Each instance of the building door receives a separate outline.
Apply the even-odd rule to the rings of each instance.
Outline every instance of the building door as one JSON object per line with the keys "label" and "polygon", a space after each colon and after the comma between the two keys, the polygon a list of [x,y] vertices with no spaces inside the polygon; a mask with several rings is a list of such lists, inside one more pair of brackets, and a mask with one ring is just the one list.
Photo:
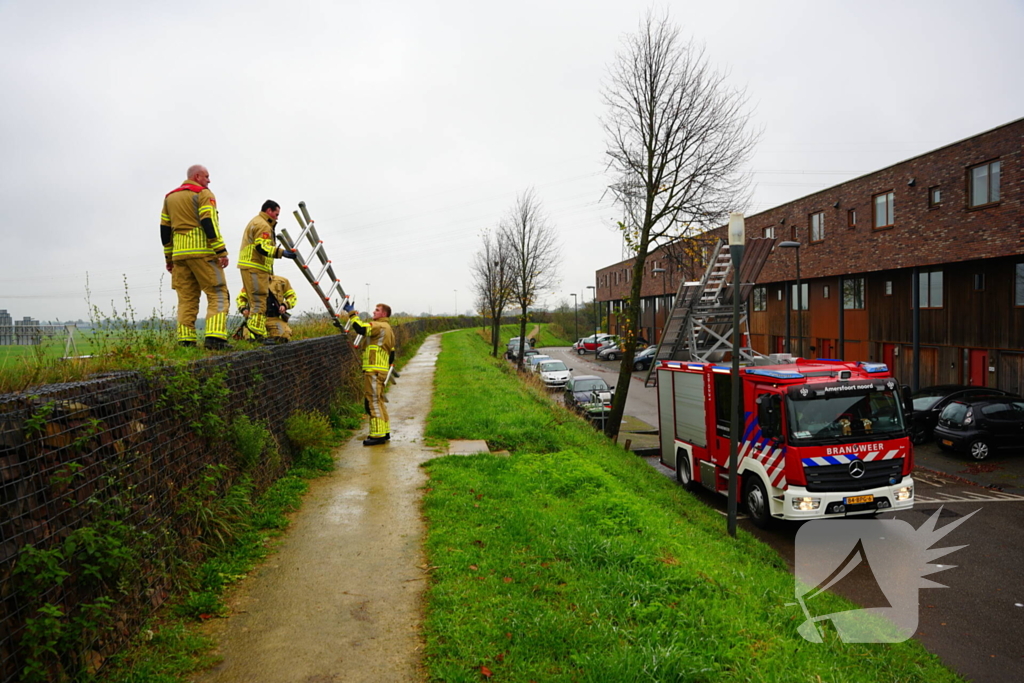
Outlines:
{"label": "building door", "polygon": [[835,349],[833,340],[829,339],[818,339],[817,357],[825,359],[835,359]]}
{"label": "building door", "polygon": [[987,350],[968,349],[968,385],[983,387],[987,385],[988,363],[988,357]]}
{"label": "building door", "polygon": [[882,360],[887,366],[891,372],[895,372],[895,362],[896,358],[895,353],[896,345],[892,344],[882,343]]}
{"label": "building door", "polygon": [[777,354],[785,353],[785,337],[781,336],[774,336],[775,344],[774,353],[779,353]]}

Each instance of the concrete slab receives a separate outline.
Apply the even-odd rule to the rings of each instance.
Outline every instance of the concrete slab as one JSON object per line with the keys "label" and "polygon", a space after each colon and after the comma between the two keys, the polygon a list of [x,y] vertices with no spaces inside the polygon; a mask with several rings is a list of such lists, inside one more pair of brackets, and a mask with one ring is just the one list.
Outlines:
{"label": "concrete slab", "polygon": [[448,455],[471,455],[481,453],[490,453],[489,448],[486,441],[482,440],[454,440],[449,442],[448,451]]}

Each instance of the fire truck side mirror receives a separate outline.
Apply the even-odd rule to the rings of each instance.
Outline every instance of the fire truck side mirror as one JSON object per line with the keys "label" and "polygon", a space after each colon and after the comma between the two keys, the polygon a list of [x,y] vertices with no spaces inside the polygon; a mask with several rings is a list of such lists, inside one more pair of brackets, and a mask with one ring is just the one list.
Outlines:
{"label": "fire truck side mirror", "polygon": [[778,439],[781,435],[781,424],[779,410],[779,402],[778,397],[770,394],[764,394],[755,399],[758,406],[758,421],[762,436],[769,438]]}

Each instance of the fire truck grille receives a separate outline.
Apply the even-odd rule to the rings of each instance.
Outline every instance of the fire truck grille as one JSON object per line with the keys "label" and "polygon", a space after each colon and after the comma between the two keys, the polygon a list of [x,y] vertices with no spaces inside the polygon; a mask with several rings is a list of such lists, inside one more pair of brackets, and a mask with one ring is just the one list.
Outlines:
{"label": "fire truck grille", "polygon": [[857,491],[890,485],[890,479],[894,479],[898,484],[902,479],[903,458],[863,462],[864,474],[858,478],[851,477],[849,464],[815,466],[805,466],[806,489],[810,492],[841,491]]}

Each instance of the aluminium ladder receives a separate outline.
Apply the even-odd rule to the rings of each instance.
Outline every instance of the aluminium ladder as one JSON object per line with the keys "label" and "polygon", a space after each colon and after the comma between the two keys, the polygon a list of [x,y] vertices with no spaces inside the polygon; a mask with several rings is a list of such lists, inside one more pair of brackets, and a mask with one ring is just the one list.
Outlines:
{"label": "aluminium ladder", "polygon": [[[703,279],[695,282],[681,282],[646,377],[645,387],[657,386],[656,366],[659,360],[689,360],[701,362],[716,362],[732,349],[733,325],[734,269],[730,251],[724,239],[719,239],[712,250]],[[774,245],[775,239],[749,239],[741,263],[739,296],[740,310],[741,358],[749,361],[762,355],[749,347],[747,301],[757,278]]]}
{"label": "aluminium ladder", "polygon": [[[281,243],[289,250],[296,254],[296,263],[333,318],[336,326],[341,327],[339,320],[341,304],[341,300],[348,298],[334,272],[331,260],[327,256],[323,243],[318,234],[304,202],[299,202],[299,210],[292,212],[302,230],[297,239],[293,241],[285,228],[280,229],[279,235]],[[312,250],[306,257],[297,249],[304,239],[312,246]],[[314,257],[319,260],[321,268],[316,275],[310,267]],[[336,294],[339,298],[332,306],[331,297]]]}

